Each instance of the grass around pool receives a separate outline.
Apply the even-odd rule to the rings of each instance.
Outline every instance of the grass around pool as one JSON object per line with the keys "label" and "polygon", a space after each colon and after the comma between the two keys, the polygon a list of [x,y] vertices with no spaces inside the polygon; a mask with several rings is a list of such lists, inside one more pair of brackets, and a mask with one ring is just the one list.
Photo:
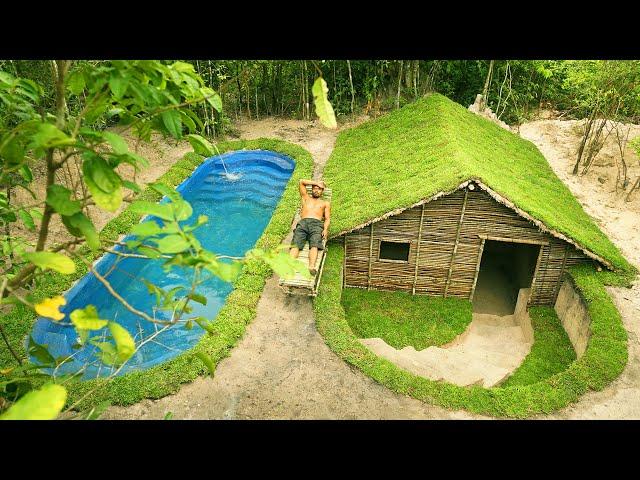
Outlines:
{"label": "grass around pool", "polygon": [[412,345],[417,351],[432,346],[438,346],[448,343],[465,330],[472,320],[472,305],[468,300],[453,298],[443,298],[414,295],[404,292],[370,291],[354,288],[345,288],[342,295],[342,304],[345,310],[347,321],[355,335],[360,338],[381,338],[389,345],[397,349]]}

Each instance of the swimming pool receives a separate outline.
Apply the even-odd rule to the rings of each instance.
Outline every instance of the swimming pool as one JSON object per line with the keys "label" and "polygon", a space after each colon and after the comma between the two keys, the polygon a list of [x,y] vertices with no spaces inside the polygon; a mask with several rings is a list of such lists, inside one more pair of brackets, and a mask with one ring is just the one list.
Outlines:
{"label": "swimming pool", "polygon": [[[177,189],[193,208],[193,215],[185,223],[192,224],[199,215],[208,215],[208,222],[193,232],[203,247],[217,254],[238,257],[242,256],[255,245],[268,223],[282,195],[295,166],[293,158],[266,150],[232,152],[207,159]],[[97,309],[101,318],[114,320],[127,329],[136,340],[147,339],[162,327],[136,316],[123,307],[92,274],[88,272],[64,295],[68,303],[59,310],[68,316],[60,324],[44,318],[37,318],[32,331],[33,341],[47,346],[53,357],[72,355],[72,360],[68,361],[57,370],[58,374],[78,372],[84,367],[83,380],[112,374],[116,367],[96,364],[96,347],[88,345],[76,350],[77,333],[72,326],[63,324],[69,322],[68,313],[92,303]],[[109,253],[102,256],[95,267],[100,275],[110,272],[107,278],[115,290],[133,306],[153,316],[155,298],[140,279],[146,279],[166,290],[179,286],[190,287],[192,276],[189,270],[174,266],[168,273],[162,268],[163,260],[124,258]],[[190,330],[180,323],[159,334],[140,348],[118,374],[147,368],[170,359],[196,345],[205,330],[196,324]],[[232,289],[232,284],[213,277],[200,285],[197,291],[207,298],[206,306],[192,301],[193,312],[188,316],[203,316],[213,320]],[[170,319],[170,312],[155,311],[155,319]],[[93,332],[92,336],[109,336],[108,329]],[[236,175],[226,176],[223,161],[228,171]],[[131,234],[122,241],[135,239]]]}

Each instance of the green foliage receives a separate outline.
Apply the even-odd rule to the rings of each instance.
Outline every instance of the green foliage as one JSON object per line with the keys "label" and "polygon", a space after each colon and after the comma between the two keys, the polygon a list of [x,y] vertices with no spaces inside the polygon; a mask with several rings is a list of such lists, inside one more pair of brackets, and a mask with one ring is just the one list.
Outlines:
{"label": "green foliage", "polygon": [[98,330],[106,326],[110,322],[107,320],[99,318],[97,310],[94,305],[88,305],[83,309],[76,309],[69,315],[72,322],[77,330]]}
{"label": "green foliage", "polygon": [[0,416],[0,420],[51,420],[56,418],[64,406],[66,401],[67,394],[66,390],[63,386],[55,384],[48,384],[43,386],[39,389],[28,392]]}
{"label": "green foliage", "polygon": [[[350,327],[341,303],[343,249],[338,245],[330,243],[318,296],[314,300],[317,327],[329,347],[341,358],[378,382],[396,392],[452,409],[465,409],[471,412],[499,417],[525,418],[534,415],[553,412],[575,401],[583,394],[590,390],[601,390],[621,373],[628,359],[627,348],[627,336],[618,312],[592,267],[586,266],[571,269],[570,274],[579,292],[584,299],[591,319],[591,336],[585,352],[581,358],[572,362],[566,369],[530,384],[488,388],[478,387],[461,387],[444,382],[437,382],[415,375],[376,355],[359,342]],[[551,371],[545,373],[537,372],[541,378]]]}
{"label": "green foliage", "polygon": [[[469,112],[461,106],[441,95],[434,94],[382,117],[341,132],[324,170],[324,180],[334,191],[330,237],[400,207],[406,207],[440,192],[452,191],[467,179],[478,179],[550,228],[565,234],[581,245],[611,262],[615,268],[624,273],[633,269],[616,247],[588,216],[566,186],[558,179],[546,160],[533,144],[483,118]],[[371,158],[377,159],[372,167]]]}
{"label": "green foliage", "polygon": [[322,77],[318,77],[314,83],[312,90],[317,115],[322,123],[325,127],[333,129],[337,128],[337,125],[334,112],[332,106],[327,97],[328,89],[326,82]]}
{"label": "green foliage", "polygon": [[353,288],[345,288],[342,293],[341,301],[344,308],[347,321],[353,332],[358,338],[382,338],[387,344],[401,350],[404,346],[412,346],[417,350],[422,350],[430,346],[447,344],[464,331],[472,320],[472,303],[464,299],[431,297],[398,292],[369,291]]}
{"label": "green foliage", "polygon": [[74,273],[75,269],[75,265],[72,260],[63,254],[51,252],[27,252],[22,255],[26,260],[43,269],[50,269],[68,275]]}
{"label": "green foliage", "polygon": [[550,377],[567,369],[571,363],[576,360],[576,355],[568,336],[556,314],[554,309],[550,307],[531,307],[529,312],[534,334],[534,342],[530,352],[519,367],[501,384],[502,388],[519,385],[527,385],[535,383]]}

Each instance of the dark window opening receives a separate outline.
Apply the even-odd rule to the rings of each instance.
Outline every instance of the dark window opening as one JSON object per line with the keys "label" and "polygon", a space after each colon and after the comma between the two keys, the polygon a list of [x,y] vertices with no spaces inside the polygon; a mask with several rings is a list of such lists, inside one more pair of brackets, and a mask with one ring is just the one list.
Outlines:
{"label": "dark window opening", "polygon": [[410,243],[401,243],[397,242],[381,241],[380,243],[379,260],[390,260],[397,261],[408,262],[409,259]]}

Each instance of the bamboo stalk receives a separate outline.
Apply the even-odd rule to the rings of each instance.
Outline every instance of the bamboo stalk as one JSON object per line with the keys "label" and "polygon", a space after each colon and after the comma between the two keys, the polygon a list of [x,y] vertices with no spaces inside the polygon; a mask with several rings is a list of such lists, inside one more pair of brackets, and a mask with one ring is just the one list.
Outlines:
{"label": "bamboo stalk", "polygon": [[532,303],[532,302],[536,293],[536,289],[537,279],[542,258],[543,254],[544,246],[540,246],[539,252],[533,277],[531,287],[531,293],[528,300],[527,305],[527,310]]}
{"label": "bamboo stalk", "polygon": [[372,269],[373,249],[373,224],[371,224],[370,229],[370,234],[369,255],[368,276],[368,285],[367,287],[370,291],[371,285],[371,273]]}
{"label": "bamboo stalk", "polygon": [[485,243],[485,239],[482,239],[478,254],[473,284],[469,298],[470,301],[473,301],[473,298],[475,291],[479,274],[479,270],[480,268],[483,251]]}
{"label": "bamboo stalk", "polygon": [[454,264],[456,254],[458,247],[460,237],[460,233],[464,217],[468,196],[468,190],[465,189],[464,198],[461,210],[460,217],[458,224],[456,233],[456,237],[454,247],[452,254],[446,283],[444,296],[446,299],[448,292],[450,283]]}
{"label": "bamboo stalk", "polygon": [[415,265],[414,280],[412,290],[412,294],[415,295],[417,281],[418,275],[419,257],[422,237],[423,225],[425,208],[425,204],[422,204],[420,221],[420,225],[419,227],[417,244]]}
{"label": "bamboo stalk", "polygon": [[347,236],[344,236],[343,241],[343,247],[344,251],[343,258],[342,282],[342,288],[344,289],[346,285],[346,272],[347,246]]}
{"label": "bamboo stalk", "polygon": [[512,243],[531,244],[545,246],[549,245],[549,241],[541,241],[528,239],[507,237],[503,237],[491,236],[482,234],[478,234],[478,238],[479,237],[485,240],[499,241],[504,242]]}

